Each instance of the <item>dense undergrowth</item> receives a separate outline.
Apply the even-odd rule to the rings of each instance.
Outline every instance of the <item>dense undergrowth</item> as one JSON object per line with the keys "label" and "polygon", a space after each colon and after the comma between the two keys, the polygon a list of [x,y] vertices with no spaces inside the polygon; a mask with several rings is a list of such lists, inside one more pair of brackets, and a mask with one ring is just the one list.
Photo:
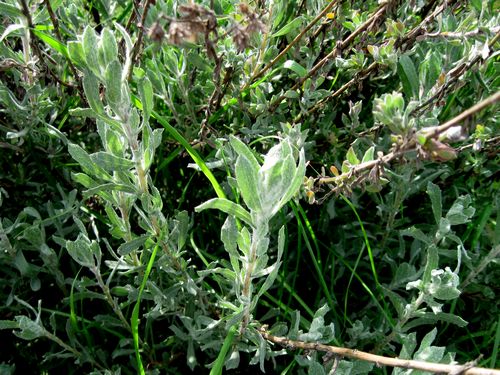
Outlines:
{"label": "dense undergrowth", "polygon": [[[500,337],[499,283],[500,279],[499,69],[498,51],[500,30],[498,1],[252,1],[247,4],[230,1],[179,2],[164,0],[127,1],[7,0],[1,2],[0,49],[0,316],[0,374],[57,374],[210,373],[353,374],[369,373],[420,374],[422,370],[389,367],[357,355],[362,352],[443,364],[471,363],[469,367],[499,368]],[[319,344],[356,349],[354,355],[337,353]]]}

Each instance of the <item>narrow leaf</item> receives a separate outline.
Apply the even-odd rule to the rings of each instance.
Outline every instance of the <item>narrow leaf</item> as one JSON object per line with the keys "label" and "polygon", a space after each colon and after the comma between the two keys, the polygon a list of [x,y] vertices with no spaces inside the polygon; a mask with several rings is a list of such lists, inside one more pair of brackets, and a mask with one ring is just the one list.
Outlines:
{"label": "narrow leaf", "polygon": [[403,55],[399,57],[398,66],[398,74],[401,80],[403,86],[403,90],[405,94],[410,98],[418,96],[419,81],[417,73],[414,65],[411,59],[408,55]]}
{"label": "narrow leaf", "polygon": [[298,76],[302,78],[306,76],[308,72],[307,71],[306,69],[299,64],[293,60],[287,60],[283,65],[284,68],[289,69],[295,72]]}
{"label": "narrow leaf", "polygon": [[442,214],[442,201],[441,192],[440,188],[436,185],[429,181],[427,185],[427,193],[429,196],[431,200],[432,209],[434,216],[434,217],[436,224],[439,224],[441,220]]}
{"label": "narrow leaf", "polygon": [[241,206],[227,199],[223,198],[214,198],[196,207],[194,211],[199,212],[206,209],[218,209],[241,220],[250,225],[252,225],[252,221],[250,213]]}

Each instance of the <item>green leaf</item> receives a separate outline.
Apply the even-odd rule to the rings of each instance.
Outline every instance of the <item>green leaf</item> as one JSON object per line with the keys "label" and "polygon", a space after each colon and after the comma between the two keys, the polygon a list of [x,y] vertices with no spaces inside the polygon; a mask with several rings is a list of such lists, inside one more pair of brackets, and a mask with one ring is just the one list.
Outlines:
{"label": "green leaf", "polygon": [[123,117],[127,115],[128,106],[126,105],[129,103],[122,103],[122,83],[121,79],[122,73],[121,65],[117,60],[113,60],[107,67],[105,72],[106,92],[106,98],[108,103],[112,109],[118,116]]}
{"label": "green leaf", "polygon": [[260,167],[260,165],[252,152],[242,141],[237,138],[233,136],[230,136],[230,143],[232,147],[238,154],[239,155],[244,155],[249,161],[253,170],[257,173]]}
{"label": "green leaf", "polygon": [[[104,66],[106,66],[113,61],[117,60],[118,56],[118,48],[114,33],[105,27],[101,34],[101,44],[102,54],[104,61]],[[121,76],[119,80],[121,83]]]}
{"label": "green leaf", "polygon": [[411,59],[408,55],[401,55],[398,62],[398,74],[401,80],[403,87],[404,92],[408,98],[418,97],[419,87],[419,81],[417,73],[414,65]]}
{"label": "green leaf", "polygon": [[46,332],[44,328],[38,323],[32,320],[26,316],[15,316],[16,320],[18,324],[18,328],[22,331],[14,331],[14,334],[19,337],[26,340],[31,340],[45,336]]}
{"label": "green leaf", "polygon": [[79,264],[82,266],[89,268],[95,267],[95,262],[93,254],[92,245],[89,239],[81,233],[80,233],[75,241],[66,241],[66,247],[70,256]]}
{"label": "green leaf", "polygon": [[87,172],[105,180],[112,180],[111,176],[103,169],[94,163],[90,157],[90,155],[78,145],[70,143],[68,146],[68,150],[70,154]]}
{"label": "green leaf", "polygon": [[436,185],[429,181],[427,185],[427,192],[431,200],[432,209],[434,216],[434,217],[436,224],[439,224],[441,220],[442,214],[442,203],[441,192],[440,188]]}
{"label": "green leaf", "polygon": [[252,164],[245,155],[240,155],[237,160],[235,167],[235,173],[238,187],[247,206],[251,210],[256,211],[260,211],[262,208],[260,197],[261,193],[258,188],[258,173]]}
{"label": "green leaf", "polygon": [[7,320],[0,320],[0,330],[9,329],[9,330],[18,328],[19,327],[19,323],[15,321]]}
{"label": "green leaf", "polygon": [[101,74],[101,69],[99,64],[98,53],[98,39],[95,32],[93,28],[89,26],[87,26],[83,34],[83,50],[88,69],[90,69],[98,78]]}
{"label": "green leaf", "polygon": [[302,78],[306,76],[308,72],[307,70],[295,61],[293,60],[288,60],[283,64],[283,68],[292,70],[293,71],[300,77]]}
{"label": "green leaf", "polygon": [[216,209],[220,210],[241,220],[250,225],[253,225],[250,213],[241,206],[227,199],[223,198],[214,198],[207,201],[196,207],[194,211],[199,212],[206,209]]}
{"label": "green leaf", "polygon": [[58,40],[54,38],[54,37],[50,35],[34,29],[33,32],[38,38],[44,42],[49,46],[64,56],[68,58],[69,56],[68,50],[66,46]]}
{"label": "green leaf", "polygon": [[7,16],[13,19],[20,17],[24,17],[23,14],[20,9],[19,9],[15,6],[8,4],[4,2],[0,2],[0,14],[2,14],[2,16]]}
{"label": "green leaf", "polygon": [[[21,24],[12,24],[5,28],[5,29],[0,38],[0,42],[1,42],[7,37],[11,34],[14,33],[19,30],[24,29],[25,29],[25,26]],[[18,33],[16,33],[16,36],[19,36]]]}
{"label": "green leaf", "polygon": [[81,43],[76,41],[72,41],[68,42],[67,47],[68,53],[70,58],[73,62],[75,64],[82,69],[86,66],[85,54],[84,53],[83,47]]}
{"label": "green leaf", "polygon": [[374,159],[374,147],[372,146],[366,151],[362,159],[362,163],[363,163],[375,160]]}
{"label": "green leaf", "polygon": [[302,22],[302,17],[297,17],[284,26],[279,30],[270,36],[273,38],[285,35],[291,32],[296,30],[301,26]]}
{"label": "green leaf", "polygon": [[438,267],[439,257],[437,249],[435,245],[434,244],[430,246],[429,246],[427,250],[427,259],[425,267],[423,276],[422,277],[422,282],[426,285],[431,282],[432,275],[432,271]]}
{"label": "green leaf", "polygon": [[131,252],[136,251],[148,240],[150,236],[148,235],[143,235],[120,245],[117,250],[118,254],[122,255],[122,256],[130,254]]}
{"label": "green leaf", "polygon": [[95,75],[88,71],[83,78],[83,88],[89,104],[92,109],[99,115],[104,115],[105,111],[102,103],[100,99],[99,87],[100,87],[99,83]]}
{"label": "green leaf", "polygon": [[348,162],[352,165],[356,165],[360,163],[360,162],[355,153],[353,147],[350,147],[346,155],[346,158]]}
{"label": "green leaf", "polygon": [[138,86],[139,90],[139,94],[143,107],[144,114],[143,115],[143,121],[146,122],[148,121],[150,116],[153,109],[153,90],[151,81],[146,77],[139,81]]}
{"label": "green leaf", "polygon": [[119,171],[124,172],[128,171],[135,167],[135,163],[131,160],[119,157],[106,152],[98,152],[90,155],[90,159],[100,167],[109,172]]}

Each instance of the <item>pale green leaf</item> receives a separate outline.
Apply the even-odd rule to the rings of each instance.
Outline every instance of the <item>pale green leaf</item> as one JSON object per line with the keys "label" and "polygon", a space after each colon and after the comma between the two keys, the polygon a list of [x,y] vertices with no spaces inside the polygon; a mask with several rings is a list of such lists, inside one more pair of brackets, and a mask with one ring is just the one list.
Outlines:
{"label": "pale green leaf", "polygon": [[285,35],[297,30],[301,25],[302,23],[302,17],[297,17],[288,23],[279,30],[270,36],[273,38]]}
{"label": "pale green leaf", "polygon": [[435,221],[438,225],[440,223],[442,215],[442,203],[441,192],[440,188],[436,185],[429,181],[427,185],[427,192],[431,200],[432,209],[434,216]]}
{"label": "pale green leaf", "polygon": [[218,209],[241,220],[250,225],[252,225],[252,221],[250,213],[241,206],[227,199],[223,198],[214,198],[207,201],[196,207],[194,211],[199,212],[206,209]]}
{"label": "pale green leaf", "polygon": [[98,53],[98,39],[95,32],[93,28],[89,26],[87,26],[83,34],[83,50],[88,69],[90,69],[95,75],[99,77],[101,69],[99,64]]}
{"label": "pale green leaf", "polygon": [[283,68],[292,70],[294,72],[300,77],[302,78],[306,76],[308,72],[307,70],[295,61],[293,60],[288,60],[283,64]]}
{"label": "pale green leaf", "polygon": [[417,97],[419,90],[419,81],[417,73],[414,65],[411,59],[408,55],[400,55],[398,63],[398,74],[401,80],[403,86],[403,90],[405,94],[408,98]]}
{"label": "pale green leaf", "polygon": [[100,88],[99,82],[94,74],[89,71],[83,76],[83,88],[89,104],[92,109],[99,115],[104,115],[105,111],[102,103],[100,99],[99,86]]}
{"label": "pale green leaf", "polygon": [[[101,44],[102,54],[104,61],[104,66],[106,66],[111,62],[118,58],[118,46],[115,38],[114,33],[107,28],[105,28],[101,34]],[[119,81],[121,82],[121,76]]]}

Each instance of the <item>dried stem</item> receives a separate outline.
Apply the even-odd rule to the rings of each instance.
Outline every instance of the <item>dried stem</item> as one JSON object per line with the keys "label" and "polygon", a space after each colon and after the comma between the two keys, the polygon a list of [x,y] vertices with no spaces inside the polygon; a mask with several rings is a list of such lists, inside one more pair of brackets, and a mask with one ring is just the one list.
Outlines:
{"label": "dried stem", "polygon": [[[406,153],[416,150],[417,142],[412,138],[404,147],[389,153],[376,160],[366,162],[353,166],[348,173],[342,173],[341,175],[333,177],[324,177],[319,179],[319,184],[329,184],[344,180],[349,177],[370,169],[374,167],[378,164],[386,164],[393,160],[402,156]],[[432,139],[469,117],[470,117],[488,106],[500,101],[500,91],[499,91],[468,109],[452,119],[441,125],[436,127],[431,131],[425,134],[425,138],[428,140]]]}
{"label": "dried stem", "polygon": [[[385,13],[389,7],[389,3],[387,2],[378,8],[376,12],[367,20],[346,38],[342,41],[337,43],[336,47],[313,67],[304,77],[300,78],[296,84],[290,90],[295,90],[303,84],[308,79],[316,74],[318,70],[324,66],[329,61],[337,56],[353,42],[356,37],[378,21]],[[269,109],[270,113],[274,111],[282,101],[287,97],[283,94],[272,103]]]}
{"label": "dried stem", "polygon": [[289,349],[297,349],[310,350],[330,353],[335,355],[374,363],[378,366],[385,366],[419,370],[437,373],[472,375],[500,375],[500,370],[490,369],[475,367],[475,363],[469,363],[462,365],[453,365],[395,358],[382,356],[360,351],[359,350],[333,346],[317,343],[311,343],[302,341],[292,340],[285,337],[274,336],[262,328],[259,331],[263,338],[271,342],[276,343]]}
{"label": "dried stem", "polygon": [[240,88],[240,92],[246,90],[249,86],[253,82],[264,74],[282,58],[294,45],[298,43],[303,36],[322,18],[327,14],[336,3],[336,1],[332,1],[300,32],[277,56],[264,67],[259,71],[252,75],[252,77]]}
{"label": "dried stem", "polygon": [[[417,115],[436,100],[438,100],[444,96],[447,91],[453,87],[460,77],[472,68],[475,64],[479,62],[482,58],[481,56],[477,56],[469,62],[465,62],[456,67],[450,71],[447,75],[449,79],[447,83],[441,87],[441,89],[425,102],[417,107],[412,111],[412,115]],[[500,38],[500,31],[498,31],[495,36],[488,44],[490,51],[489,58],[493,53],[492,48],[495,44]]]}
{"label": "dried stem", "polygon": [[139,30],[137,39],[132,49],[132,54],[131,63],[128,75],[129,79],[133,71],[133,67],[136,63],[139,56],[139,52],[142,46],[142,42],[144,33],[144,26],[145,22],[150,6],[154,0],[146,0],[144,6],[142,14],[138,28]]}
{"label": "dried stem", "polygon": [[[325,103],[341,95],[351,87],[358,85],[362,81],[370,76],[380,65],[378,62],[373,62],[369,67],[359,72],[350,80],[334,92],[322,99],[307,111],[307,115],[311,115],[323,107]],[[403,51],[412,47],[417,38],[423,31],[428,23],[429,23],[446,8],[447,1],[438,7],[417,26],[408,32],[408,33],[395,43],[395,47],[404,46]],[[292,122],[297,123],[301,121],[303,115],[301,112]]]}

